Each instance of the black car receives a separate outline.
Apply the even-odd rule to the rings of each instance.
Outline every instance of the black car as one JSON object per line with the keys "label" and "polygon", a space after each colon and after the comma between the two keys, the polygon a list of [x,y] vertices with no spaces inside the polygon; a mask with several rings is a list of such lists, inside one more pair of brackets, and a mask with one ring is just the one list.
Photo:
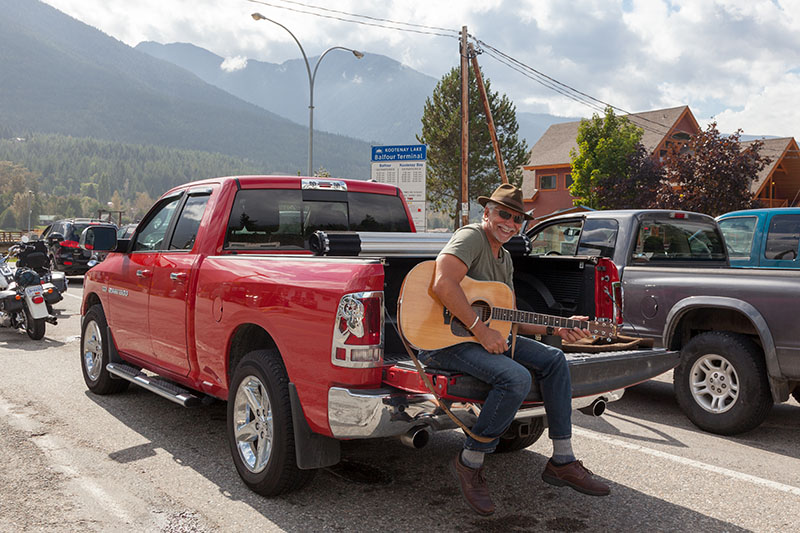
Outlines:
{"label": "black car", "polygon": [[92,256],[91,252],[82,250],[79,246],[80,234],[91,225],[100,225],[112,227],[116,229],[116,225],[102,220],[74,218],[57,221],[46,228],[41,237],[47,246],[51,269],[62,271],[69,275],[83,274],[91,268],[88,264]]}

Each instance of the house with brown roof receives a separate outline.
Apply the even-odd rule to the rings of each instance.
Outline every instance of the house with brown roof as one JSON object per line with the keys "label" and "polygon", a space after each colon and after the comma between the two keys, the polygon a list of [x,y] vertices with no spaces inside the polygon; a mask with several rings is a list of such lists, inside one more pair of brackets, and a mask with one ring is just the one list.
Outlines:
{"label": "house with brown roof", "polygon": [[[579,150],[576,141],[580,121],[552,125],[531,149],[528,164],[523,166],[523,181],[522,188],[526,209],[534,209],[534,216],[539,217],[573,207],[574,198],[568,193],[571,182],[571,150]],[[682,143],[702,130],[687,105],[673,108],[624,115],[634,124],[643,129],[642,145],[655,157],[663,157],[673,143]]]}
{"label": "house with brown roof", "polygon": [[[786,138],[761,139],[764,144],[759,153],[770,158],[771,162],[761,171],[751,185],[751,191],[760,202],[763,207],[792,207],[800,205],[800,152],[797,141],[792,137]],[[749,146],[754,141],[742,142],[743,147]]]}

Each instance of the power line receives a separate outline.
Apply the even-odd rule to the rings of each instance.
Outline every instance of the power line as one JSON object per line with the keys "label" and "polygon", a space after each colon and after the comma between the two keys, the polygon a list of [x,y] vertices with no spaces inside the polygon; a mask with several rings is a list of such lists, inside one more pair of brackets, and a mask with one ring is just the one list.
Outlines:
{"label": "power line", "polygon": [[[278,5],[261,0],[248,0],[249,2],[259,4],[309,15],[363,25],[408,32],[413,33],[447,37],[457,39],[457,35],[451,35],[438,32],[412,29],[392,26],[344,18],[339,16],[327,15],[290,7],[286,6]],[[409,24],[407,23],[394,23],[397,24]]]}
{"label": "power line", "polygon": [[[623,109],[589,95],[557,80],[533,68],[477,38],[472,36],[478,44],[482,47],[492,51],[525,70],[532,73],[537,81],[544,79],[566,90],[573,94],[576,94],[608,107],[629,115],[633,115],[632,113]],[[637,116],[637,119],[651,123],[665,130],[666,131],[655,131],[642,126],[643,128],[658,134],[663,134],[670,131],[670,127],[661,123],[652,120],[645,117]],[[553,87],[539,81],[544,85],[551,88]],[[595,104],[588,107],[596,108]],[[584,105],[589,105],[584,101]]]}
{"label": "power line", "polygon": [[567,92],[555,85],[548,83],[544,80],[537,78],[519,67],[507,61],[501,57],[496,55],[492,52],[489,51],[485,53],[497,61],[503,64],[527,77],[560,94],[565,97],[573,100],[578,103],[594,108],[596,110],[601,111],[604,109],[598,105],[586,101],[571,93]]}
{"label": "power line", "polygon": [[[505,53],[470,34],[479,46],[487,50],[480,50],[497,61],[561,95],[596,111],[604,111],[605,107],[609,107],[629,116],[629,120],[644,130],[661,135],[671,131],[671,127],[648,118],[634,114],[619,107],[589,95],[549,76]],[[352,17],[365,19],[376,22],[369,22],[320,13],[273,3],[262,0],[248,0],[249,2],[309,15],[363,25],[413,33],[446,37],[457,39],[460,32],[458,30],[399,21],[327,8],[291,0],[275,0],[310,9]],[[664,130],[657,130],[652,127],[637,121],[650,123]],[[408,26],[421,29],[404,28],[399,26]],[[442,31],[451,32],[450,34],[441,33]]]}
{"label": "power line", "polygon": [[456,29],[425,25],[393,20],[365,15],[327,8],[290,0],[277,0],[280,2],[287,3],[313,9],[345,15],[352,17],[362,18],[370,20],[402,25],[433,30],[446,31],[456,33],[460,33],[460,31]]}

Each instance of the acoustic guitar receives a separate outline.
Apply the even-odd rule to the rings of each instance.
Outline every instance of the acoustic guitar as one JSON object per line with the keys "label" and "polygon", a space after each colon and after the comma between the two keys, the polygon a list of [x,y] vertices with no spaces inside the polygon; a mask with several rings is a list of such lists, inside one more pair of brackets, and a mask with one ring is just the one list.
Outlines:
{"label": "acoustic guitar", "polygon": [[[401,332],[408,342],[417,349],[434,350],[469,341],[478,342],[466,326],[446,309],[432,292],[432,285],[435,268],[435,261],[420,262],[408,273],[402,284],[398,306],[398,321]],[[481,281],[465,276],[460,284],[472,308],[484,323],[507,337],[514,323],[586,329],[595,337],[610,338],[616,334],[617,328],[613,323],[601,321],[586,321],[524,311],[514,309],[514,294],[504,282]]]}

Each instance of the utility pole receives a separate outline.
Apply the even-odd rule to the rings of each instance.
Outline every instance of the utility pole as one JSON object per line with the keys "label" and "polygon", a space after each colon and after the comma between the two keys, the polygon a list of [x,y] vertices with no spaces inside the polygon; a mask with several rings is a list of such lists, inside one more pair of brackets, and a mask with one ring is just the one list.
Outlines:
{"label": "utility pole", "polygon": [[487,95],[475,51],[473,46],[470,42],[469,47],[469,52],[479,91],[484,107],[487,123],[491,138],[502,183],[506,184],[509,183],[506,171],[500,150],[492,115]]}
{"label": "utility pole", "polygon": [[467,39],[467,26],[462,26],[460,42],[461,68],[461,96],[462,128],[461,165],[461,205],[457,211],[460,215],[460,227],[469,223],[469,210],[468,165],[469,145],[468,141],[469,133],[469,96],[468,75],[469,71]]}

